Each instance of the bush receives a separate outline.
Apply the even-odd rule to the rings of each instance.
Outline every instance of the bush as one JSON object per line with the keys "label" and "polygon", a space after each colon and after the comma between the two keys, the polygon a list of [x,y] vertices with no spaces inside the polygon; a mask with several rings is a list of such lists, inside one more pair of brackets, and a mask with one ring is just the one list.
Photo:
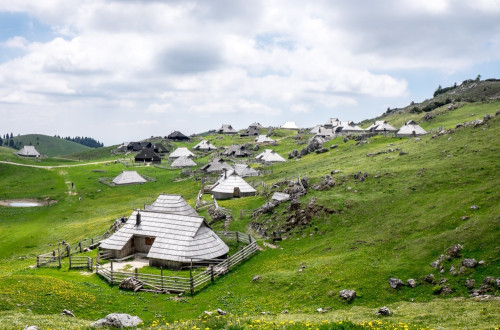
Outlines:
{"label": "bush", "polygon": [[443,289],[444,288],[440,285],[436,285],[438,286],[434,286],[432,289],[433,294],[435,295],[439,295]]}
{"label": "bush", "polygon": [[413,113],[417,113],[417,114],[422,112],[422,110],[415,106],[416,107],[414,107],[408,112]]}

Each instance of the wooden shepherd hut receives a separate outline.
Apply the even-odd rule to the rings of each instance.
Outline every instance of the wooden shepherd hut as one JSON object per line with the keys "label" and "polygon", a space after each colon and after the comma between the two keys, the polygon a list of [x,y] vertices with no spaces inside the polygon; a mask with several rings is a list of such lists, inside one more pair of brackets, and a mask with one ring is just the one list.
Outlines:
{"label": "wooden shepherd hut", "polygon": [[147,181],[135,171],[121,171],[123,172],[116,177],[115,177],[112,182],[116,185],[124,185],[139,184],[146,183]]}
{"label": "wooden shepherd hut", "polygon": [[226,172],[226,170],[222,175],[220,179],[211,187],[210,192],[216,199],[228,199],[233,198],[253,196],[256,194],[256,190],[251,186],[242,178],[233,171]]}
{"label": "wooden shepherd hut", "polygon": [[266,149],[266,150],[257,156],[256,155],[255,159],[265,162],[285,162],[286,160],[281,156],[271,149]]}
{"label": "wooden shepherd hut", "polygon": [[233,168],[222,159],[218,158],[215,158],[210,162],[200,168],[203,171],[209,173],[219,172],[223,172],[224,170],[229,171],[235,170]]}
{"label": "wooden shepherd hut", "polygon": [[216,150],[217,148],[216,146],[212,145],[209,141],[205,140],[203,140],[193,147],[193,150],[207,151]]}
{"label": "wooden shepherd hut", "polygon": [[178,141],[184,141],[189,140],[189,137],[178,131],[175,131],[170,134],[169,134],[167,138],[171,140]]}
{"label": "wooden shepherd hut", "polygon": [[179,157],[172,162],[171,167],[175,168],[192,167],[197,165],[192,159],[187,156],[182,156],[180,157]]}
{"label": "wooden shepherd hut", "polygon": [[157,154],[155,153],[153,149],[151,149],[147,148],[140,151],[135,157],[135,162],[138,163],[142,162],[153,163],[161,163],[161,157]]}
{"label": "wooden shepherd hut", "polygon": [[183,156],[190,157],[195,157],[195,156],[189,149],[184,147],[179,147],[181,148],[178,148],[169,155],[169,158],[172,159],[176,159]]}
{"label": "wooden shepherd hut", "polygon": [[180,269],[193,263],[197,264],[212,259],[228,257],[229,247],[217,236],[203,217],[182,215],[148,210],[134,210],[124,226],[111,236],[100,243],[100,249],[111,253],[111,258],[119,259],[136,254],[145,254],[149,261],[149,266],[162,267],[173,269]]}
{"label": "wooden shepherd hut", "polygon": [[427,131],[426,131],[413,120],[410,120],[401,127],[396,134],[397,137],[411,137],[428,134],[427,133]]}
{"label": "wooden shepherd hut", "polygon": [[19,150],[17,154],[20,156],[25,157],[40,157],[40,153],[36,150],[34,146],[24,146],[23,148]]}

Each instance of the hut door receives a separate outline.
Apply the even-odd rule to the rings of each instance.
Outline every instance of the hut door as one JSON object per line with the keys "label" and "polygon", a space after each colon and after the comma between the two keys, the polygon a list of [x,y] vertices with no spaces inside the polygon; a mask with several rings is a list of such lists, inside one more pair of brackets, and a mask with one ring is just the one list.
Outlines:
{"label": "hut door", "polygon": [[235,198],[240,197],[240,191],[239,187],[234,187],[233,193],[233,197]]}

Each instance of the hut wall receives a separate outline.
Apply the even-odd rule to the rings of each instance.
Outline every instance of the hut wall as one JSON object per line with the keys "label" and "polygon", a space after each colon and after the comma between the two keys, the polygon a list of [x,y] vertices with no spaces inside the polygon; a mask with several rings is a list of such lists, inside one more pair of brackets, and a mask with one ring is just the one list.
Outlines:
{"label": "hut wall", "polygon": [[143,253],[147,254],[151,248],[152,244],[147,244],[147,239],[148,241],[149,237],[139,236],[134,236],[134,247],[135,253]]}
{"label": "hut wall", "polygon": [[149,265],[153,267],[163,267],[169,269],[175,270],[179,270],[184,266],[189,266],[189,264],[187,263],[183,263],[175,261],[159,259],[154,258],[150,258],[149,261]]}

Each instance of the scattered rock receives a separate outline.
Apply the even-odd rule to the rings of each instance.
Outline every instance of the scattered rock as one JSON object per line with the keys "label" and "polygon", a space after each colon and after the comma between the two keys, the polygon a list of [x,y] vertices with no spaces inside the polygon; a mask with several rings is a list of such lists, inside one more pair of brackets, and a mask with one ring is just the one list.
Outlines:
{"label": "scattered rock", "polygon": [[318,308],[317,311],[317,312],[322,313],[326,313],[327,311],[326,310],[322,308]]}
{"label": "scattered rock", "polygon": [[255,282],[259,281],[261,278],[261,276],[259,275],[257,275],[253,277],[252,281]]}
{"label": "scattered rock", "polygon": [[75,317],[74,313],[72,311],[64,309],[61,314],[61,315],[66,316]]}
{"label": "scattered rock", "polygon": [[462,264],[464,267],[471,268],[475,268],[478,264],[477,260],[473,258],[471,259],[466,259],[462,260]]}
{"label": "scattered rock", "polygon": [[344,289],[338,292],[340,297],[348,302],[350,302],[355,299],[356,295],[356,294],[355,290]]}
{"label": "scattered rock", "polygon": [[345,143],[349,141],[349,138],[348,137],[344,137],[343,140],[344,144]]}
{"label": "scattered rock", "polygon": [[394,289],[396,289],[400,287],[404,286],[404,284],[401,279],[396,278],[392,278],[392,276],[389,280],[389,285]]}
{"label": "scattered rock", "polygon": [[37,326],[33,325],[31,326],[27,326],[23,329],[26,330],[39,330],[39,328]]}
{"label": "scattered rock", "polygon": [[465,283],[465,286],[470,290],[472,290],[475,286],[476,283],[475,279],[467,279]]}
{"label": "scattered rock", "polygon": [[214,313],[209,311],[204,311],[204,315],[205,314],[209,316],[210,316]]}
{"label": "scattered rock", "polygon": [[280,313],[283,314],[289,314],[288,310],[284,310]]}
{"label": "scattered rock", "polygon": [[297,199],[292,199],[290,203],[289,209],[292,210],[296,210],[300,209],[300,205],[301,205],[299,200]]}
{"label": "scattered rock", "polygon": [[408,279],[407,281],[407,285],[413,288],[415,288],[417,286],[417,282],[413,279]]}
{"label": "scattered rock", "polygon": [[424,281],[428,283],[433,284],[435,283],[435,278],[433,274],[429,274],[424,277]]}
{"label": "scattered rock", "polygon": [[381,307],[376,313],[376,315],[386,316],[390,316],[391,313],[389,309],[385,306],[383,307]]}
{"label": "scattered rock", "polygon": [[417,142],[423,140],[420,138],[414,138],[414,142]]}
{"label": "scattered rock", "polygon": [[407,155],[408,153],[409,152],[401,151],[400,151],[399,155],[402,156],[403,155]]}
{"label": "scattered rock", "polygon": [[317,154],[325,153],[329,150],[323,147],[322,148],[315,150],[316,155]]}
{"label": "scattered rock", "polygon": [[223,310],[219,308],[220,309],[217,309],[218,316],[219,315],[221,315],[222,316],[227,314],[225,310],[224,312]]}
{"label": "scattered rock", "polygon": [[446,254],[452,258],[456,258],[460,256],[460,253],[463,247],[459,244],[456,244],[452,246],[447,250]]}
{"label": "scattered rock", "polygon": [[329,175],[325,175],[327,176],[324,176],[321,182],[317,185],[313,185],[311,188],[311,189],[321,191],[328,190],[334,186],[335,186],[336,183],[334,179]]}
{"label": "scattered rock", "polygon": [[444,278],[439,281],[439,285],[441,285],[447,282],[447,280],[448,279]]}
{"label": "scattered rock", "polygon": [[92,251],[88,248],[85,248],[84,247],[83,252],[89,252]]}
{"label": "scattered rock", "polygon": [[437,260],[433,262],[429,265],[432,267],[436,269],[437,269],[441,262],[441,260]]}
{"label": "scattered rock", "polygon": [[449,286],[445,285],[446,286],[443,286],[441,291],[441,295],[445,295],[453,293],[453,288],[452,290]]}
{"label": "scattered rock", "polygon": [[462,215],[461,220],[466,221],[464,220],[468,220],[471,218],[468,216],[463,216]]}
{"label": "scattered rock", "polygon": [[488,276],[483,279],[483,284],[486,285],[495,285],[495,278],[491,276]]}
{"label": "scattered rock", "polygon": [[485,114],[483,118],[484,123],[485,122],[489,120],[490,118],[491,120],[491,116],[489,114]]}
{"label": "scattered rock", "polygon": [[454,266],[451,266],[450,268],[450,272],[449,270],[450,274],[451,274],[455,276],[456,275],[458,275],[458,272]]}
{"label": "scattered rock", "polygon": [[478,266],[484,266],[485,265],[485,261],[484,260],[480,260],[479,262],[478,260]]}
{"label": "scattered rock", "polygon": [[117,328],[130,327],[135,327],[144,322],[138,317],[123,313],[113,313],[108,315],[104,318],[99,320],[91,324],[91,327],[113,327]]}
{"label": "scattered rock", "polygon": [[500,289],[500,278],[497,278],[495,281],[497,288]]}
{"label": "scattered rock", "polygon": [[298,151],[294,149],[295,150],[293,150],[289,153],[288,154],[288,158],[291,159],[296,158],[299,154],[299,152]]}
{"label": "scattered rock", "polygon": [[478,210],[479,208],[479,206],[475,205],[473,205],[469,208],[473,210]]}
{"label": "scattered rock", "polygon": [[367,172],[361,173],[359,170],[358,172],[353,174],[353,178],[357,180],[359,180],[359,182],[362,182],[367,178],[368,174]]}
{"label": "scattered rock", "polygon": [[330,149],[333,149],[338,148],[338,145],[336,144],[334,144],[330,146]]}

